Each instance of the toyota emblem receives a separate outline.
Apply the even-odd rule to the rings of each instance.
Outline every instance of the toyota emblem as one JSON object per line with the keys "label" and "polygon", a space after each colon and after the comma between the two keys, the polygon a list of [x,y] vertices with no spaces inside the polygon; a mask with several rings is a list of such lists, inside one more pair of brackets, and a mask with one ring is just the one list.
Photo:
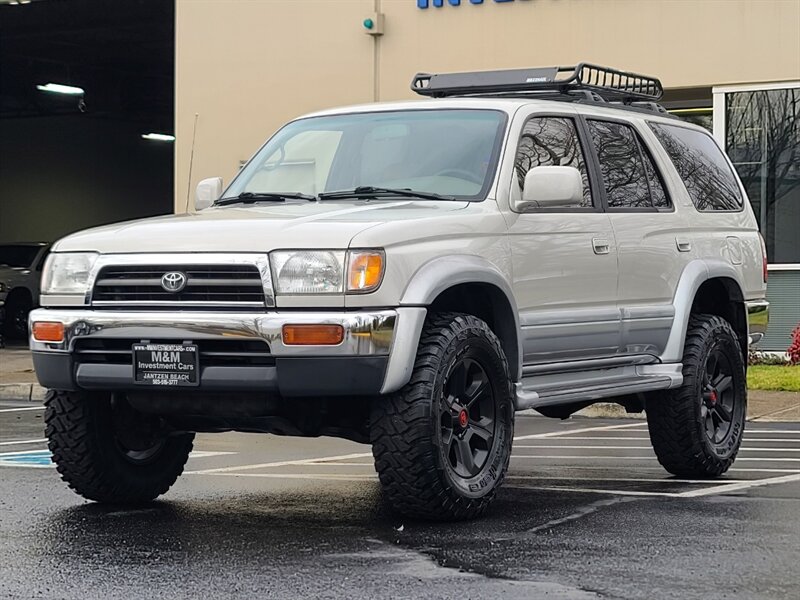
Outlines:
{"label": "toyota emblem", "polygon": [[181,272],[166,272],[161,279],[161,285],[163,289],[169,292],[177,293],[183,290],[187,283],[187,276]]}

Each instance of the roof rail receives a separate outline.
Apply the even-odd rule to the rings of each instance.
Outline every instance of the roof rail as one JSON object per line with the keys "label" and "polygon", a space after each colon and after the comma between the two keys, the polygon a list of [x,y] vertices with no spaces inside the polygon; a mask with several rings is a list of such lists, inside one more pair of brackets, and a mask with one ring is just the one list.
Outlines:
{"label": "roof rail", "polygon": [[656,102],[663,96],[663,86],[657,78],[586,63],[581,63],[575,66],[438,74],[419,73],[412,79],[411,90],[421,95],[431,97],[446,97],[476,95],[489,95],[549,91],[564,94],[580,90],[592,92],[604,100],[630,104],[636,102]]}

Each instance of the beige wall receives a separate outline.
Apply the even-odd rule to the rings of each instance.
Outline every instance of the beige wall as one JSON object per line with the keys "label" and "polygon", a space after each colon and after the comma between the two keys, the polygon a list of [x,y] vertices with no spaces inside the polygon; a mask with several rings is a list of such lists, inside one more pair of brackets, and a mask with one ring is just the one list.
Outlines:
{"label": "beige wall", "polygon": [[[583,60],[656,75],[670,88],[800,79],[800,0],[531,0],[473,5],[465,0],[457,7],[418,9],[415,0],[177,0],[176,42],[176,210],[183,211],[186,205],[193,122],[198,115],[191,188],[203,177],[223,175],[227,183],[236,172],[239,161],[248,158],[273,131],[289,118],[316,109],[344,104],[412,97],[407,85],[415,71],[473,70],[572,64]],[[386,16],[385,35],[377,39],[365,34],[360,22],[377,7]]]}

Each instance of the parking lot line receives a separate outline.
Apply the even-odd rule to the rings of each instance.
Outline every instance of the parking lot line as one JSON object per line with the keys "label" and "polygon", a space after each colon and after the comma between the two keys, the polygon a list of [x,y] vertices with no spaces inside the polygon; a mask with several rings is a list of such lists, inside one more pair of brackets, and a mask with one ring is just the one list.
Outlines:
{"label": "parking lot line", "polygon": [[746,427],[745,434],[762,433],[777,433],[791,435],[796,435],[800,436],[800,429],[761,429],[755,429],[751,427]]}
{"label": "parking lot line", "polygon": [[[576,449],[599,450],[652,450],[652,446],[607,446],[571,445],[517,445],[516,448],[521,449]],[[761,452],[800,452],[800,448],[770,448],[750,447],[743,445],[740,451]]]}
{"label": "parking lot line", "polygon": [[[512,458],[525,459],[561,459],[580,460],[646,460],[650,461],[657,460],[655,456],[644,457],[638,456],[604,455],[529,455],[512,455]],[[780,457],[776,458],[766,457],[761,458],[751,457],[737,457],[736,462],[748,461],[755,462],[800,462],[800,458],[788,458]]]}
{"label": "parking lot line", "polygon": [[[223,472],[213,472],[208,474],[216,476],[229,477],[264,478],[277,479],[297,479],[320,480],[355,481],[368,481],[377,480],[377,474],[369,474],[365,475],[351,474],[322,473],[318,474],[310,473],[245,473]],[[197,472],[186,472],[189,474],[206,474]]]}
{"label": "parking lot line", "polygon": [[639,428],[646,427],[646,423],[640,423],[630,423],[615,425],[602,426],[583,428],[571,430],[555,431],[543,433],[518,436],[514,438],[514,441],[519,441],[531,439],[543,439],[563,436],[567,436],[578,433],[583,433],[624,429],[631,429],[635,427]]}
{"label": "parking lot line", "polygon": [[679,494],[670,492],[655,492],[632,490],[613,490],[598,488],[582,488],[551,486],[516,486],[512,485],[507,487],[519,489],[564,492],[586,493],[611,495],[618,496],[667,497],[675,497]]}
{"label": "parking lot line", "polygon": [[[650,441],[650,438],[646,436],[565,436],[565,439],[571,440],[594,441]],[[800,438],[772,438],[752,437],[746,432],[744,438],[745,442],[781,442],[800,443]],[[562,439],[557,437],[552,437],[548,439]]]}
{"label": "parking lot line", "polygon": [[47,442],[47,439],[33,439],[31,440],[18,440],[6,441],[0,442],[0,446],[15,445],[32,444],[36,444],[43,443]]}
{"label": "parking lot line", "polygon": [[[645,478],[627,477],[579,477],[557,476],[529,475],[507,475],[506,479],[535,480],[560,481],[599,481],[612,482],[653,483],[665,483],[711,485],[716,485],[720,480],[699,479],[701,480],[672,478],[665,471],[662,477]],[[727,479],[726,481],[736,482],[743,481],[748,481],[741,479]]]}
{"label": "parking lot line", "polygon": [[44,410],[45,406],[37,406],[33,407],[26,407],[12,408],[0,409],[0,413],[16,412],[25,411],[31,411]]}
{"label": "parking lot line", "polygon": [[357,453],[351,454],[326,457],[280,461],[265,463],[239,465],[194,471],[186,471],[185,474],[216,474],[263,468],[269,468],[294,465],[301,465],[316,464],[329,461],[344,460],[352,458],[362,458],[373,455],[370,453]]}
{"label": "parking lot line", "polygon": [[800,473],[795,474],[768,478],[757,480],[744,481],[731,484],[714,486],[709,488],[684,492],[679,496],[683,498],[692,498],[705,496],[734,491],[741,491],[753,488],[800,481]]}
{"label": "parking lot line", "polygon": [[546,491],[551,491],[585,493],[602,494],[621,496],[648,496],[678,498],[695,498],[747,490],[754,488],[795,482],[800,481],[800,472],[788,475],[754,480],[746,480],[722,483],[708,487],[680,492],[655,492],[636,490],[618,490],[598,488],[571,487],[561,486],[509,486],[521,489],[532,489]]}

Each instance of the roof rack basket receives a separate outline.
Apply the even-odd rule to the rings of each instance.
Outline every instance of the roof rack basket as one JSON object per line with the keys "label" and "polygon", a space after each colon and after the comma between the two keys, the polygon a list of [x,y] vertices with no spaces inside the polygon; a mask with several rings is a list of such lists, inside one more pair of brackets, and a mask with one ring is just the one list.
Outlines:
{"label": "roof rack basket", "polygon": [[443,97],[485,95],[523,95],[529,93],[545,92],[567,94],[578,91],[595,93],[604,100],[630,104],[634,102],[656,102],[663,96],[663,86],[657,78],[586,63],[581,63],[575,66],[458,73],[434,74],[418,73],[412,81],[411,89],[420,95],[439,98]]}

